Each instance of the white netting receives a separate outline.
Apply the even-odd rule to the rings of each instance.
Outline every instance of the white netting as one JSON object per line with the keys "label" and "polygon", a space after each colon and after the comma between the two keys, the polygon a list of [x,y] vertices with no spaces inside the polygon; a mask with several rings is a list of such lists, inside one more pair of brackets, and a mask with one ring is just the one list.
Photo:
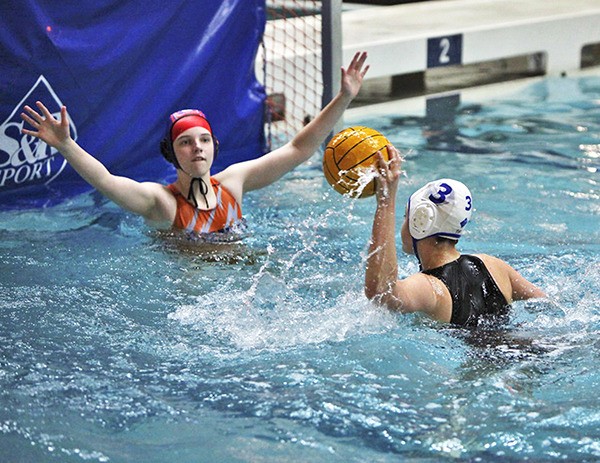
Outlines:
{"label": "white netting", "polygon": [[257,59],[257,74],[263,81],[267,95],[265,127],[269,150],[279,147],[288,141],[311,119],[320,111],[323,83],[322,78],[321,1],[309,0],[271,0],[266,3],[268,17],[263,42],[262,50]]}

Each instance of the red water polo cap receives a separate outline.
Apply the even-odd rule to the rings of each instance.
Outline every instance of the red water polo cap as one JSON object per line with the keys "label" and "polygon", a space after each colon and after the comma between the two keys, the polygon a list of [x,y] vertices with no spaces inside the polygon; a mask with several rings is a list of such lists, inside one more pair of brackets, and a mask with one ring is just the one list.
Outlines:
{"label": "red water polo cap", "polygon": [[184,109],[176,112],[170,115],[171,126],[170,135],[170,141],[173,142],[183,132],[193,127],[202,127],[208,130],[212,134],[212,129],[204,113],[198,110],[192,109]]}

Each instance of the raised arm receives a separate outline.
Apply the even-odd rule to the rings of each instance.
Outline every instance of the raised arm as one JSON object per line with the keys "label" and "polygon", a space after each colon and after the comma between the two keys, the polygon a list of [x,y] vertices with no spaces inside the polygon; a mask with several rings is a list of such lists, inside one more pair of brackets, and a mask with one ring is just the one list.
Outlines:
{"label": "raised arm", "polygon": [[141,215],[147,219],[159,221],[170,219],[167,208],[164,203],[168,201],[168,196],[161,185],[149,182],[140,183],[128,178],[112,175],[103,164],[83,149],[71,138],[67,111],[65,106],[62,107],[60,120],[55,119],[48,109],[40,101],[36,102],[39,113],[29,106],[25,106],[25,112],[20,115],[33,129],[23,129],[23,133],[38,138],[59,151],[76,171],[92,186],[107,197],[125,209]]}
{"label": "raised arm", "polygon": [[377,184],[376,193],[377,205],[372,228],[372,232],[366,266],[365,281],[365,294],[370,299],[375,299],[387,305],[394,303],[393,290],[398,278],[398,269],[395,238],[396,206],[396,196],[400,172],[400,162],[395,149],[388,148],[388,152],[393,154],[388,165],[379,151],[378,155],[379,174],[376,180]]}
{"label": "raised arm", "polygon": [[364,77],[369,68],[365,63],[367,56],[365,52],[355,54],[347,70],[342,67],[341,72],[341,90],[317,116],[310,122],[289,142],[283,146],[257,159],[237,164],[224,171],[216,177],[229,187],[234,188],[233,184],[241,185],[243,192],[261,188],[269,185],[300,164],[306,161],[315,153],[339,120],[350,103],[359,92]]}
{"label": "raised arm", "polygon": [[440,318],[436,312],[437,302],[430,277],[422,273],[418,273],[401,280],[398,279],[398,266],[396,244],[396,196],[401,170],[401,161],[399,152],[393,146],[387,145],[390,162],[385,161],[382,155],[378,152],[378,164],[379,168],[376,192],[377,203],[366,266],[365,281],[365,293],[368,298],[393,310],[404,312],[422,311],[436,318]]}

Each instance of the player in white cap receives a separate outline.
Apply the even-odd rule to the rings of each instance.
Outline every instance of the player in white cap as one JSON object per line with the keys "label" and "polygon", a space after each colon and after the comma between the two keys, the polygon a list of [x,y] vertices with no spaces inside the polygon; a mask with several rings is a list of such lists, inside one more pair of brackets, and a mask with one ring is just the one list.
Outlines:
{"label": "player in white cap", "polygon": [[473,202],[471,192],[463,183],[452,179],[442,179],[430,182],[410,196],[401,233],[402,249],[407,253],[416,255],[421,267],[421,271],[399,281],[395,239],[396,205],[395,200],[400,174],[401,159],[398,151],[393,146],[388,145],[389,164],[379,152],[377,186],[377,207],[374,220],[365,279],[365,292],[368,298],[391,309],[406,313],[420,311],[437,320],[463,326],[476,326],[485,320],[503,319],[508,315],[511,303],[515,300],[546,297],[545,292],[527,280],[503,260],[486,254],[466,255],[456,250],[456,245],[471,217]]}

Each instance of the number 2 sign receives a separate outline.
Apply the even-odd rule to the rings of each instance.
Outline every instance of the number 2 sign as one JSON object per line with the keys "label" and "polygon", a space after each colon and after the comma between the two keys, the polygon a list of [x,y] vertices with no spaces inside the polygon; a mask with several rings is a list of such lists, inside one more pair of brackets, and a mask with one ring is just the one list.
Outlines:
{"label": "number 2 sign", "polygon": [[453,65],[462,63],[462,34],[458,34],[454,35],[434,38],[429,38],[427,44],[427,68]]}

